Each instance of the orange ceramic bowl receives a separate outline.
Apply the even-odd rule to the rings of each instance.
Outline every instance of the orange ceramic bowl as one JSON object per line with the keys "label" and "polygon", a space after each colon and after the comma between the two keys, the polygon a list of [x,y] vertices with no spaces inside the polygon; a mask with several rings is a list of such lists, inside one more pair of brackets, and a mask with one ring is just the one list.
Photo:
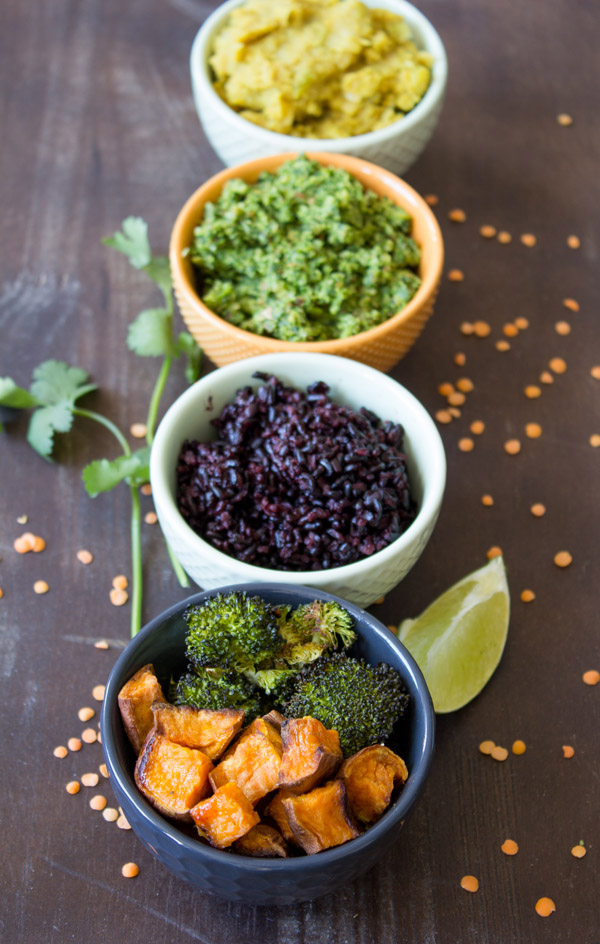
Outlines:
{"label": "orange ceramic bowl", "polygon": [[411,214],[413,222],[412,235],[421,248],[420,276],[423,281],[414,297],[402,310],[380,325],[348,338],[311,342],[290,342],[254,334],[232,325],[204,305],[196,289],[194,266],[182,253],[192,242],[194,229],[202,220],[204,204],[217,200],[225,183],[232,178],[240,178],[253,183],[263,171],[272,171],[297,154],[289,153],[269,156],[226,169],[208,180],[188,200],[178,215],[171,235],[170,256],[175,295],[187,328],[207,355],[218,367],[249,357],[267,353],[304,351],[349,357],[386,372],[399,361],[415,342],[432,312],[442,272],[444,253],[442,236],[435,217],[426,203],[412,187],[390,172],[374,164],[347,155],[330,153],[308,153],[309,157],[325,165],[345,168],[365,186],[387,197]]}

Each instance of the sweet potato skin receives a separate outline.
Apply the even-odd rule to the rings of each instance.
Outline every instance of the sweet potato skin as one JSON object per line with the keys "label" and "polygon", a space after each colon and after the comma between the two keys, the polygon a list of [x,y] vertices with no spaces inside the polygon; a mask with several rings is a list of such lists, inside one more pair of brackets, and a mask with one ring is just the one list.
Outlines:
{"label": "sweet potato skin", "polygon": [[263,716],[263,720],[270,724],[274,727],[281,733],[281,729],[282,725],[286,720],[282,714],[275,709],[271,709],[267,714]]}
{"label": "sweet potato skin", "polygon": [[156,732],[153,728],[147,736],[135,767],[135,781],[139,789],[152,805],[168,817],[189,822],[191,808],[211,792],[209,776],[214,764],[200,751],[179,745]]}
{"label": "sweet potato skin", "polygon": [[273,819],[285,841],[289,843],[296,844],[295,838],[290,826],[286,810],[283,804],[283,800],[295,794],[285,788],[280,788],[275,794],[264,811],[265,815]]}
{"label": "sweet potato skin", "polygon": [[236,709],[223,709],[219,710],[197,709],[190,706],[177,706],[162,702],[155,702],[152,707],[155,727],[158,733],[181,745],[200,750],[213,761],[219,758],[242,727],[245,711]]}
{"label": "sweet potato skin", "polygon": [[383,745],[377,744],[365,748],[345,760],[336,776],[345,782],[348,806],[351,812],[360,822],[369,825],[375,822],[389,806],[394,788],[405,783],[408,777],[406,765],[402,758]]}
{"label": "sweet potato skin", "polygon": [[247,833],[260,822],[260,818],[247,798],[239,787],[234,782],[227,782],[210,797],[195,805],[190,812],[201,836],[216,848],[225,849]]}
{"label": "sweet potato skin", "polygon": [[137,671],[124,685],[118,695],[118,703],[124,727],[128,737],[137,755],[140,751],[148,734],[154,723],[152,711],[152,704],[157,701],[165,702],[164,695],[155,674],[153,664],[147,664]]}
{"label": "sweet potato skin", "polygon": [[336,779],[305,794],[291,796],[282,800],[282,804],[286,811],[291,829],[298,844],[310,855],[339,845],[359,836],[359,830],[348,811],[346,801],[346,790],[342,780]]}
{"label": "sweet potato skin", "polygon": [[277,787],[282,751],[281,737],[278,731],[261,717],[248,726],[226,752],[219,763],[211,773],[210,778],[213,789],[217,790],[228,782],[233,781],[253,804]]}
{"label": "sweet potato skin", "polygon": [[243,855],[254,857],[288,857],[288,850],[286,842],[278,830],[268,824],[260,823],[234,843],[234,851]]}
{"label": "sweet potato skin", "polygon": [[286,720],[282,726],[281,733],[283,750],[279,781],[279,785],[296,794],[309,792],[334,775],[343,760],[337,731],[326,729],[322,723],[316,719],[308,717]]}

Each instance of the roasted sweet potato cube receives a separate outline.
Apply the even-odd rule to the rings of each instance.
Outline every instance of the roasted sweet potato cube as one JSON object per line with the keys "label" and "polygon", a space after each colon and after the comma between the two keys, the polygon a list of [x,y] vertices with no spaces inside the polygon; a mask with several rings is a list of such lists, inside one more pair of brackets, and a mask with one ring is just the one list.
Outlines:
{"label": "roasted sweet potato cube", "polygon": [[402,758],[383,745],[377,744],[365,748],[345,760],[338,772],[337,776],[345,782],[348,806],[352,814],[362,823],[370,824],[376,821],[389,805],[394,788],[407,780],[408,776],[406,765]]}
{"label": "roasted sweet potato cube", "polygon": [[197,803],[191,811],[191,815],[201,835],[217,848],[226,848],[242,837],[260,822],[260,818],[253,808],[251,803],[235,783],[229,782],[222,786],[209,798]]}
{"label": "roasted sweet potato cube", "polygon": [[153,664],[147,664],[136,672],[122,688],[118,697],[118,702],[124,728],[135,751],[138,755],[148,734],[154,723],[151,707],[155,701],[165,701],[164,695],[155,674]]}
{"label": "roasted sweet potato cube", "polygon": [[234,843],[234,851],[247,856],[260,857],[288,857],[287,844],[277,829],[261,822]]}
{"label": "roasted sweet potato cube", "polygon": [[217,760],[242,727],[244,710],[232,709],[211,710],[207,709],[197,709],[190,706],[177,706],[161,702],[155,702],[152,708],[156,730],[169,739],[184,746],[200,750],[212,760]]}
{"label": "roasted sweet potato cube", "polygon": [[271,709],[267,714],[263,716],[263,720],[272,725],[280,732],[282,725],[286,719],[275,709]]}
{"label": "roasted sweet potato cube", "polygon": [[291,791],[286,788],[280,788],[275,794],[264,811],[265,815],[273,819],[286,842],[297,843],[289,824],[287,813],[282,801],[288,797],[294,795]]}
{"label": "roasted sweet potato cube", "polygon": [[345,787],[343,781],[336,779],[305,794],[291,796],[282,800],[291,829],[298,844],[310,855],[344,843],[358,836],[359,831],[347,808]]}
{"label": "roasted sweet potato cube", "polygon": [[334,730],[329,730],[317,719],[308,716],[303,718],[285,721],[281,730],[283,752],[278,784],[296,794],[308,792],[331,777],[343,761],[343,755],[340,747],[338,733]]}
{"label": "roasted sweet potato cube", "polygon": [[160,811],[171,818],[189,820],[191,808],[211,792],[209,776],[214,764],[201,751],[182,746],[174,742],[152,730],[147,737],[135,767],[135,780],[138,787],[147,799]]}
{"label": "roasted sweet potato cube", "polygon": [[217,790],[229,781],[235,782],[253,804],[276,788],[281,764],[282,746],[280,733],[271,725],[259,717],[242,732],[238,739],[231,746],[211,773],[210,778],[213,789]]}

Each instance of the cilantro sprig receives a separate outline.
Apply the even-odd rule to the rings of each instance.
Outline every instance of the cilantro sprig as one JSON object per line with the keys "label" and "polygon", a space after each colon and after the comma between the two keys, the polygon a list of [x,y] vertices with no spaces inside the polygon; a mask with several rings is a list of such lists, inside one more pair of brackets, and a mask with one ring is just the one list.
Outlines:
{"label": "cilantro sprig", "polygon": [[[152,256],[147,225],[141,218],[130,217],[122,222],[122,229],[102,242],[126,255],[133,267],[146,273],[163,294],[163,307],[143,310],[128,327],[127,346],[139,356],[163,358],[149,402],[146,424],[146,444],[142,449],[132,450],[124,434],[110,418],[79,405],[79,400],[98,388],[90,382],[86,371],[57,360],[47,360],[35,368],[29,390],[18,386],[12,378],[0,378],[0,405],[4,413],[26,409],[32,410],[27,433],[27,441],[40,456],[51,461],[56,435],[69,433],[76,417],[96,422],[111,432],[122,452],[113,459],[103,458],[93,461],[84,468],[82,476],[86,491],[93,498],[123,482],[129,487],[131,496],[132,585],[131,634],[135,635],[141,627],[142,595],[141,517],[139,487],[149,481],[149,459],[163,392],[174,360],[183,356],[186,362],[185,377],[192,384],[200,375],[202,353],[192,336],[185,331],[174,337],[172,284],[168,259],[164,256]],[[187,576],[167,543],[167,549],[181,586],[189,586]]]}

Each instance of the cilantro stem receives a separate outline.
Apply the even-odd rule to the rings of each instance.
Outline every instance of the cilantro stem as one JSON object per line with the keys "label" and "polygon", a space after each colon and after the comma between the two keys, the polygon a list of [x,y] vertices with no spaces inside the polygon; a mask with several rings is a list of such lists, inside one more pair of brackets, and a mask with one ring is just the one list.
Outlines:
{"label": "cilantro stem", "polygon": [[172,357],[168,356],[164,359],[151,396],[146,423],[147,430],[146,435],[147,446],[151,446],[153,442],[159,406],[172,363]]}
{"label": "cilantro stem", "polygon": [[131,634],[132,639],[141,629],[142,613],[142,584],[143,580],[141,540],[141,517],[139,491],[136,486],[130,484],[131,500],[131,544],[132,568]]}
{"label": "cilantro stem", "polygon": [[74,415],[80,416],[91,420],[100,424],[110,431],[117,440],[123,451],[124,456],[131,456],[131,449],[125,437],[117,426],[107,418],[97,412],[75,407],[72,411]]}

